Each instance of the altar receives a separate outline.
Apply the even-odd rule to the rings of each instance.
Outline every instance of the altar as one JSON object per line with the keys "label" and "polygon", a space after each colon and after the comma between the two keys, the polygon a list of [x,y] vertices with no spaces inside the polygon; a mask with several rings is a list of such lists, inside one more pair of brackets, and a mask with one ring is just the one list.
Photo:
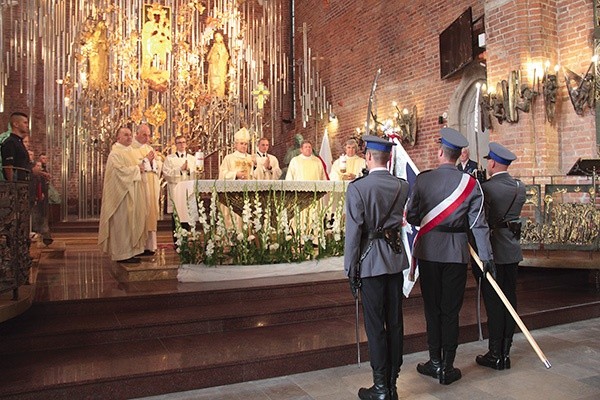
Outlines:
{"label": "altar", "polygon": [[348,182],[330,181],[284,181],[188,180],[177,184],[173,191],[173,198],[176,226],[174,235],[181,264],[230,265],[258,265],[302,262],[343,255],[345,224],[345,193]]}
{"label": "altar", "polygon": [[244,195],[258,195],[262,205],[267,204],[269,197],[278,199],[284,202],[289,214],[293,214],[292,208],[298,207],[302,210],[306,209],[313,201],[321,199],[328,195],[332,196],[332,202],[344,201],[347,183],[343,181],[306,181],[266,180],[187,180],[177,184],[173,191],[173,197],[174,207],[181,222],[196,222],[198,213],[197,201],[191,201],[200,197],[209,198],[213,192],[217,193],[220,203],[231,208],[236,214],[241,215],[243,211]]}

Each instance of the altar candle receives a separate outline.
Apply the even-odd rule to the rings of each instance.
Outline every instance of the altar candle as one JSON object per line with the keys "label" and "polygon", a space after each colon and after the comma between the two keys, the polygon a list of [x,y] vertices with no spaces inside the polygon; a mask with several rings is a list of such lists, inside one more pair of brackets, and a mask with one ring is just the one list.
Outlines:
{"label": "altar candle", "polygon": [[198,150],[195,154],[196,164],[196,169],[201,172],[203,171],[204,167],[204,154],[202,151]]}

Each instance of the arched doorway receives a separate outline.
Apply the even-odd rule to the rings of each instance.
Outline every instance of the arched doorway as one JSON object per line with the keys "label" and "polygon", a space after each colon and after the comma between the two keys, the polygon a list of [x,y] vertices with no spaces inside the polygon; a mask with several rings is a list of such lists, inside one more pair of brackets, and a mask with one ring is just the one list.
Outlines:
{"label": "arched doorway", "polygon": [[489,132],[481,130],[481,121],[482,115],[479,103],[481,91],[478,96],[478,90],[477,85],[483,85],[486,81],[486,72],[484,67],[477,63],[465,68],[461,82],[455,91],[451,99],[448,115],[448,126],[457,130],[463,134],[469,142],[470,158],[482,165],[483,156],[487,154],[489,139]]}

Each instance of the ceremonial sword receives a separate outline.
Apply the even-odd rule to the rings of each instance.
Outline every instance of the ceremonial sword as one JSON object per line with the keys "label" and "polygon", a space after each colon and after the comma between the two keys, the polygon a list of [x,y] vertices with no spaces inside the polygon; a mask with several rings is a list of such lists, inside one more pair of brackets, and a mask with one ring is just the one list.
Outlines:
{"label": "ceremonial sword", "polygon": [[[370,135],[370,121],[372,114],[372,106],[377,85],[377,80],[381,73],[381,67],[376,72],[370,92],[367,110],[366,122],[365,131],[365,135]],[[360,349],[359,326],[359,304],[360,286],[357,290],[357,295],[355,298],[355,331],[357,351],[357,362],[359,368],[361,361]],[[370,249],[371,244],[368,249],[363,254],[357,265],[357,276],[360,280],[360,265],[362,261]]]}

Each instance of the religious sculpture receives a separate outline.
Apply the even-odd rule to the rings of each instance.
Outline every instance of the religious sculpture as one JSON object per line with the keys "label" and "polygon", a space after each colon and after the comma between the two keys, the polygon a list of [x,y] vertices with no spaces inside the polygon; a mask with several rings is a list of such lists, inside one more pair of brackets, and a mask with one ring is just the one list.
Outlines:
{"label": "religious sculpture", "polygon": [[261,81],[257,84],[257,88],[251,93],[256,97],[256,103],[259,110],[262,110],[267,99],[270,93],[270,91],[266,88],[265,83]]}
{"label": "religious sculpture", "polygon": [[88,49],[88,85],[90,89],[102,89],[106,87],[108,83],[108,59],[107,28],[104,20],[99,20],[87,41]]}
{"label": "religious sculpture", "polygon": [[565,79],[568,91],[574,109],[578,115],[583,115],[586,104],[591,109],[593,109],[595,96],[594,91],[594,75],[590,72],[594,64],[593,61],[585,75],[581,76],[567,68],[564,67]]}
{"label": "religious sculpture", "polygon": [[[150,86],[153,89],[161,92],[166,90],[169,77],[169,72],[165,69],[160,69],[166,67],[167,55],[172,49],[171,35],[170,14],[168,7],[163,7],[159,4],[145,5],[147,20],[142,27],[142,77]],[[156,56],[158,62],[157,66],[152,66]]]}
{"label": "religious sculpture", "polygon": [[214,36],[214,43],[207,56],[207,60],[209,65],[208,70],[208,90],[209,94],[219,97],[224,97],[225,93],[229,58],[229,53],[223,41],[223,36],[220,32],[216,32]]}
{"label": "religious sculpture", "polygon": [[545,110],[546,118],[548,122],[553,122],[554,120],[558,86],[558,78],[556,74],[548,74],[544,77],[543,86],[543,91],[545,106]]}
{"label": "religious sculpture", "polygon": [[516,109],[520,110],[524,112],[530,113],[531,105],[538,93],[530,88],[525,84],[521,85],[520,97],[516,103]]}

